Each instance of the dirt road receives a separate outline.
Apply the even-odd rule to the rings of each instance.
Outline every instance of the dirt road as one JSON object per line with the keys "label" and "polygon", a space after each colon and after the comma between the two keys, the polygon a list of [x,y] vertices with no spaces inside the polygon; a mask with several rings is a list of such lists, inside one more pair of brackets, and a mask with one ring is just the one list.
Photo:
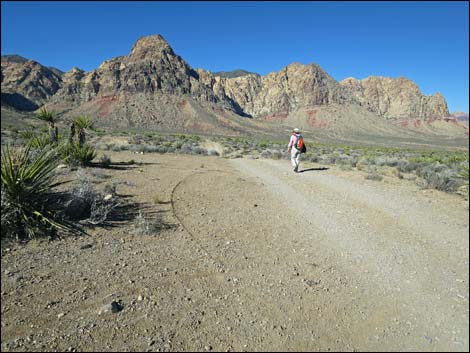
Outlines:
{"label": "dirt road", "polygon": [[[423,191],[409,181],[387,178],[380,182],[365,179],[361,173],[303,163],[303,173],[293,174],[288,161],[238,159],[232,160],[211,157],[130,155],[121,152],[111,156],[114,161],[132,158],[147,163],[137,169],[106,171],[110,180],[129,182],[119,186],[118,192],[141,204],[151,204],[156,194],[161,201],[156,210],[172,227],[152,236],[134,236],[132,224],[123,224],[118,228],[93,230],[90,237],[65,239],[51,243],[37,242],[2,252],[2,350],[76,350],[173,351],[177,350],[216,351],[353,351],[468,351],[469,236],[468,207],[461,197],[436,191]],[[100,314],[100,308],[112,298],[121,302],[124,309],[116,314]]]}

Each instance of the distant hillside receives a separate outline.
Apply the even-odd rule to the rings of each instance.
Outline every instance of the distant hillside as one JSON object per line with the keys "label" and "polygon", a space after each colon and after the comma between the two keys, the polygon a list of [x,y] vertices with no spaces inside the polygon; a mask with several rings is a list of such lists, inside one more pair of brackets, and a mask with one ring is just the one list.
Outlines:
{"label": "distant hillside", "polygon": [[259,77],[259,74],[240,69],[236,69],[238,70],[228,71],[213,72],[213,75],[225,78],[234,78],[248,75],[252,74],[253,75],[258,75]]}
{"label": "distant hillside", "polygon": [[469,125],[469,113],[461,112],[454,112],[450,115],[456,118],[459,121],[467,125]]}

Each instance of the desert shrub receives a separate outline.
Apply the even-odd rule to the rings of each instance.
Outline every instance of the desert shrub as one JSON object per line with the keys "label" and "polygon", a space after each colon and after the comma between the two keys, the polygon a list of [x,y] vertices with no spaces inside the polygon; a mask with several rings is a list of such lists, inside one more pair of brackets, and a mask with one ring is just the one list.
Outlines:
{"label": "desert shrub", "polygon": [[98,150],[110,150],[110,145],[105,143],[97,143],[99,144],[95,144],[95,148]]}
{"label": "desert shrub", "polygon": [[312,154],[307,157],[307,155],[305,159],[314,163],[318,162],[319,160],[319,156],[316,154]]}
{"label": "desert shrub", "polygon": [[109,214],[121,203],[116,198],[112,197],[107,199],[100,193],[95,190],[91,182],[82,169],[77,170],[78,185],[74,186],[66,195],[63,201],[64,207],[61,213],[64,218],[75,221],[95,225],[100,224],[107,220]]}
{"label": "desert shrub", "polygon": [[100,170],[92,170],[91,169],[90,174],[97,179],[107,179],[111,178],[111,176],[107,174]]}
{"label": "desert shrub", "polygon": [[161,146],[157,146],[157,152],[160,153],[167,153],[168,149],[167,147]]}
{"label": "desert shrub", "polygon": [[339,164],[339,168],[342,170],[347,171],[354,169],[353,168],[351,164]]}
{"label": "desert shrub", "polygon": [[126,144],[122,144],[120,145],[119,146],[119,151],[125,151],[130,149],[130,145]]}
{"label": "desert shrub", "polygon": [[404,175],[398,170],[397,171],[396,169],[395,174],[399,179],[404,179]]}
{"label": "desert shrub", "polygon": [[137,144],[137,145],[142,143],[144,140],[143,136],[139,135],[134,135],[129,139],[129,143],[133,144]]}
{"label": "desert shrub", "polygon": [[99,160],[100,164],[102,164],[104,166],[108,166],[112,163],[111,160],[111,158],[107,155],[105,154],[101,156]]}
{"label": "desert shrub", "polygon": [[153,153],[158,152],[158,146],[156,146],[144,144],[145,145],[131,145],[131,151],[138,152],[149,153]]}
{"label": "desert shrub", "polygon": [[328,154],[330,155],[324,155],[319,158],[319,162],[325,164],[334,164],[336,160],[337,157],[333,154]]}
{"label": "desert shrub", "polygon": [[383,178],[378,172],[377,168],[373,167],[369,167],[368,170],[368,172],[366,176],[366,179],[370,180],[381,181]]}
{"label": "desert shrub", "polygon": [[1,238],[26,239],[48,234],[52,234],[58,229],[68,229],[66,225],[58,220],[53,207],[54,203],[52,189],[56,184],[53,184],[54,170],[61,162],[56,149],[46,148],[33,156],[30,146],[14,151],[7,146],[1,151],[1,207],[2,211],[1,222]]}
{"label": "desert shrub", "polygon": [[153,219],[146,217],[140,211],[134,220],[134,224],[135,234],[140,236],[144,236],[153,235],[157,233],[165,227],[162,221],[157,217]]}
{"label": "desert shrub", "polygon": [[193,149],[193,153],[201,155],[207,155],[207,150],[203,148],[199,147],[194,147]]}
{"label": "desert shrub", "polygon": [[395,167],[398,165],[399,161],[397,158],[391,157],[378,157],[376,160],[375,164],[379,166],[388,166]]}
{"label": "desert shrub", "polygon": [[275,160],[278,160],[282,158],[282,153],[280,151],[276,150],[272,152],[272,154],[271,158]]}
{"label": "desert shrub", "polygon": [[115,183],[111,184],[106,184],[104,187],[103,192],[106,194],[116,195],[116,192],[117,184]]}
{"label": "desert shrub", "polygon": [[344,167],[355,167],[357,163],[357,158],[355,157],[350,156],[346,154],[341,154],[337,157],[336,164],[337,164]]}
{"label": "desert shrub", "polygon": [[260,155],[261,158],[267,159],[271,158],[271,152],[267,150],[264,150]]}
{"label": "desert shrub", "polygon": [[[141,148],[141,146],[136,144],[130,144],[129,147],[129,151],[134,152],[139,152]],[[119,149],[120,151],[120,148]]]}
{"label": "desert shrub", "polygon": [[418,180],[418,185],[424,188],[428,188],[435,189],[448,192],[455,192],[458,188],[464,184],[461,178],[460,178],[457,170],[444,165],[437,162],[433,164],[427,166],[417,171],[417,175],[423,179]]}
{"label": "desert shrub", "polygon": [[191,153],[193,148],[191,144],[186,142],[187,143],[184,143],[181,147],[181,152],[186,153]]}
{"label": "desert shrub", "polygon": [[181,149],[182,145],[183,147],[183,142],[181,141],[177,141],[173,143],[173,147],[177,149]]}

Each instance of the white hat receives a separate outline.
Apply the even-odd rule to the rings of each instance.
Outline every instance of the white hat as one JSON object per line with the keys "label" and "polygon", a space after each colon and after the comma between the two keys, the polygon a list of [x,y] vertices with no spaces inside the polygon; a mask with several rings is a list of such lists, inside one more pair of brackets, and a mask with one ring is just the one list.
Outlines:
{"label": "white hat", "polygon": [[300,132],[300,129],[296,128],[295,129],[294,127],[293,132],[298,133]]}

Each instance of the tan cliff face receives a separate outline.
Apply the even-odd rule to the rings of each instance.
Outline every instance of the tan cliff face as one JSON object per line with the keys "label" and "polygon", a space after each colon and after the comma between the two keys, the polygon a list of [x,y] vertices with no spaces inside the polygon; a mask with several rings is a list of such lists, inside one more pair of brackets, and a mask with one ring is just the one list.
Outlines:
{"label": "tan cliff face", "polygon": [[426,96],[421,93],[418,86],[414,82],[402,77],[395,79],[386,77],[372,76],[362,80],[358,80],[354,78],[348,78],[340,82],[358,101],[362,105],[382,117],[392,119],[424,119],[445,117],[449,115],[447,104],[444,97],[439,93],[432,96]]}

